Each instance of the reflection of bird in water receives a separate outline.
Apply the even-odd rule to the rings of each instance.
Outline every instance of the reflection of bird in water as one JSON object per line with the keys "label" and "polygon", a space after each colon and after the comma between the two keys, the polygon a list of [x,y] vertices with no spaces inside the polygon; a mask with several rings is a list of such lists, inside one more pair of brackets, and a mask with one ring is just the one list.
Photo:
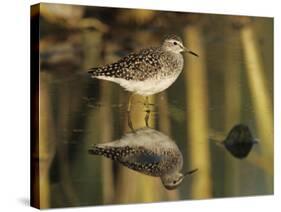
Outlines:
{"label": "reflection of bird in water", "polygon": [[226,149],[235,157],[241,159],[247,157],[247,156],[251,150],[254,144],[258,143],[258,139],[255,139],[252,134],[248,126],[241,124],[234,126],[230,131],[225,140],[222,142]]}
{"label": "reflection of bird in water", "polygon": [[[118,84],[130,92],[144,96],[152,95],[160,92],[166,89],[171,85],[172,85],[182,71],[184,62],[181,52],[187,52],[196,56],[198,55],[184,47],[181,39],[176,36],[170,36],[165,39],[161,46],[152,48],[147,48],[134,53],[132,53],[116,62],[111,64],[96,68],[91,68],[88,72],[90,73],[92,78],[102,79],[114,82]],[[128,107],[128,113],[130,116],[131,104],[131,98],[130,96]],[[148,127],[149,109],[147,109],[147,115],[145,119],[146,124]],[[145,106],[148,107],[148,98],[146,98]],[[129,119],[129,124],[132,129],[132,124]]]}
{"label": "reflection of bird in water", "polygon": [[102,155],[120,163],[129,168],[147,175],[158,177],[160,177],[163,184],[167,189],[174,189],[181,183],[185,176],[197,171],[197,169],[189,171],[184,174],[180,172],[183,165],[183,157],[175,142],[167,136],[160,132],[150,128],[137,129],[134,133],[129,133],[123,136],[120,140],[113,142],[93,145],[89,150],[89,154]]}

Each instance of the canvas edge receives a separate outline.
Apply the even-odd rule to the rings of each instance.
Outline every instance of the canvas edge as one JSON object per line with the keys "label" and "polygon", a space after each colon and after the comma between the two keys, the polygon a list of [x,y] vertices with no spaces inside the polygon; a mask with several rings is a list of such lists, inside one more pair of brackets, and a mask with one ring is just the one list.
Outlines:
{"label": "canvas edge", "polygon": [[30,173],[30,206],[40,209],[40,199],[39,162],[39,36],[40,38],[39,31],[39,22],[40,6],[40,2],[39,4],[31,5],[30,8],[30,94],[31,98],[30,99],[30,106],[31,104],[30,111],[30,140],[30,168],[31,166]]}

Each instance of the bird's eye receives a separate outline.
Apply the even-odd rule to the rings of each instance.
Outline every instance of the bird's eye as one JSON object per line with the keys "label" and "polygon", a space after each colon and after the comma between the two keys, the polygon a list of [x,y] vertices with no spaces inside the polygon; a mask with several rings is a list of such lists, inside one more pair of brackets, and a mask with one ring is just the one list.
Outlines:
{"label": "bird's eye", "polygon": [[177,42],[173,42],[174,45],[177,45]]}
{"label": "bird's eye", "polygon": [[173,184],[176,184],[177,181],[173,181]]}

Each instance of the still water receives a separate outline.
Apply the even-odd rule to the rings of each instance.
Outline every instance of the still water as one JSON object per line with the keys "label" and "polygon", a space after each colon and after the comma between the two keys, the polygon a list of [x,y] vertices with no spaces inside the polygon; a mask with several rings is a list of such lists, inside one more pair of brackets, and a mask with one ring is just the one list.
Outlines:
{"label": "still water", "polygon": [[[56,13],[55,5],[45,4],[40,19],[40,105],[41,128],[40,143],[42,152],[47,152],[50,164],[45,167],[48,179],[44,188],[48,194],[48,207],[60,207],[128,203],[154,202],[174,200],[182,200],[273,194],[273,27],[273,18],[229,16],[120,9],[70,6],[76,15],[71,21],[67,14],[63,23]],[[103,157],[88,154],[88,149],[94,144],[104,143],[117,140],[131,131],[127,123],[127,107],[130,94],[115,83],[90,78],[87,73],[87,69],[115,62],[132,51],[147,47],[160,45],[166,34],[176,34],[181,37],[188,48],[199,54],[198,58],[184,54],[185,65],[183,71],[173,85],[163,92],[149,97],[151,115],[149,121],[149,126],[175,141],[183,156],[183,172],[196,168],[197,172],[185,178],[176,190],[167,190],[161,183],[161,179],[141,174]],[[246,158],[240,159],[234,157],[219,143],[224,140],[231,129],[238,124],[245,124],[258,141]],[[132,102],[132,121],[135,129],[145,127],[144,97],[134,95]]]}

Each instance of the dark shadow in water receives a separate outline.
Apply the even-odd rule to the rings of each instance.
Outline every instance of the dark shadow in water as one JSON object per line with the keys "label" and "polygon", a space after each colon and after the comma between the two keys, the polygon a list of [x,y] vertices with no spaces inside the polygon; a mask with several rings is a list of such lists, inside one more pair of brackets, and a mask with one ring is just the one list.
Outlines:
{"label": "dark shadow in water", "polygon": [[238,124],[233,127],[228,134],[225,140],[222,142],[226,149],[235,157],[241,159],[246,158],[250,152],[253,146],[253,145],[258,143],[258,139],[254,138],[248,126],[242,124]]}

